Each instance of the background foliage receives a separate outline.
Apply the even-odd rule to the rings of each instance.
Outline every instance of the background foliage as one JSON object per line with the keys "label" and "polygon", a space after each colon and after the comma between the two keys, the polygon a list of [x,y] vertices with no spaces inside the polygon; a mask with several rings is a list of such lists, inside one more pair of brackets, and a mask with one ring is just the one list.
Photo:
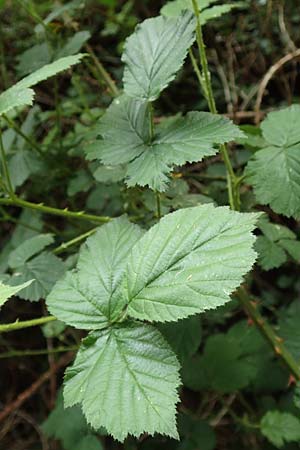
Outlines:
{"label": "background foliage", "polygon": [[[209,116],[203,81],[197,72],[197,47],[194,43],[182,69],[181,64],[195,38],[192,1],[178,0],[171,2],[150,1],[82,0],[51,2],[1,0],[0,5],[0,106],[1,152],[8,164],[2,167],[0,186],[1,241],[0,264],[0,448],[16,450],[180,449],[297,449],[300,445],[300,340],[299,265],[300,167],[299,46],[300,2],[279,0],[199,1],[213,91],[219,116]],[[239,229],[244,240],[243,247],[232,241],[238,213],[212,207],[228,205],[226,169],[216,145],[233,140],[229,147],[242,212],[263,212],[257,223],[255,249],[259,257],[243,288],[229,297],[254,261],[250,234],[256,215],[245,214]],[[208,272],[196,250],[189,261],[189,243],[181,227],[195,223],[196,208],[203,208],[197,226],[219,236],[221,222],[228,224],[222,237],[222,249],[227,248],[220,270],[220,239],[207,246],[216,259]],[[206,287],[219,308],[201,314],[198,300],[191,306],[188,282],[196,263],[199,276],[214,273],[213,287]],[[123,382],[126,378],[125,396],[107,396],[108,416],[98,422],[94,385],[106,392],[110,384]],[[170,257],[182,244],[186,275],[176,296],[168,287],[176,266]],[[160,258],[164,296],[159,308],[153,306],[161,294],[147,274],[147,267],[136,267],[139,256],[153,265]],[[137,384],[151,390],[152,404],[162,408],[164,415],[159,421],[140,399]],[[148,251],[150,247],[169,231],[172,247],[162,256]],[[140,322],[123,322],[110,333],[106,327],[108,322],[121,319],[126,304],[130,315]],[[94,369],[84,402],[78,387],[90,364]],[[177,424],[180,441],[157,434],[150,438],[152,430],[177,437],[174,414],[180,370],[180,385]],[[176,21],[186,7],[184,26],[173,35],[169,19]],[[154,59],[151,46],[158,22],[163,38],[157,39],[158,59]],[[138,382],[130,378],[132,349],[139,367]],[[148,100],[155,100],[153,131],[148,125]],[[38,327],[23,328],[16,322],[43,317]],[[107,362],[123,360],[124,354],[129,364],[119,363],[120,372],[107,370]],[[92,264],[99,256],[104,280],[100,284]],[[67,365],[65,401],[70,407],[64,410],[62,388],[63,373]],[[128,260],[126,293],[118,289]],[[154,147],[165,159],[149,158],[149,146]],[[174,44],[170,55],[163,52],[166,39]],[[108,286],[113,291],[112,304],[105,304]],[[105,341],[110,342],[101,361],[97,359]],[[147,347],[147,360],[140,346],[136,344],[140,338]],[[61,320],[53,320],[47,316],[46,297],[49,310]],[[123,217],[107,224],[111,217],[118,217],[127,213],[131,223]],[[179,150],[182,143],[190,145],[185,155]],[[164,383],[158,385],[154,377],[163,374]],[[163,62],[169,57],[168,70],[162,70]],[[92,304],[95,297],[101,298],[101,306]],[[75,314],[66,298],[78,307]],[[134,276],[138,274],[144,285],[138,285]],[[194,289],[204,290],[196,279]],[[144,81],[137,89],[135,78]],[[141,40],[148,44],[141,53]],[[144,22],[133,36],[136,24]],[[160,214],[166,217],[156,226]],[[12,322],[11,333],[4,327]],[[73,405],[75,397],[83,406]],[[163,322],[154,327],[149,321]],[[129,134],[125,124],[133,125]],[[74,365],[70,365],[80,347]],[[241,128],[234,128],[228,118]]]}

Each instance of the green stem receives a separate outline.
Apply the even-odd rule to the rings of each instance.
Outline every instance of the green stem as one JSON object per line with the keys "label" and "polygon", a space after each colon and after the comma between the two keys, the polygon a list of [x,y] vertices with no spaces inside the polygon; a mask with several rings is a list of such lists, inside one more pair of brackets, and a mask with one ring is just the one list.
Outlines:
{"label": "green stem", "polygon": [[2,353],[0,355],[0,359],[15,357],[36,356],[42,355],[58,353],[78,350],[79,346],[70,346],[68,347],[58,347],[51,349],[26,350],[20,351],[16,350],[12,350],[8,352]]}
{"label": "green stem", "polygon": [[88,214],[82,211],[77,212],[71,211],[67,209],[60,209],[46,206],[42,203],[38,204],[26,201],[17,197],[7,199],[9,198],[0,198],[0,205],[8,205],[15,206],[28,209],[36,210],[41,212],[47,214],[64,217],[71,219],[78,219],[93,222],[100,223],[104,223],[108,222],[112,219],[107,216],[99,216]]}
{"label": "green stem", "polygon": [[217,111],[213,94],[209,69],[208,70],[208,65],[203,37],[202,28],[200,18],[200,13],[198,5],[196,0],[192,0],[194,11],[196,18],[197,25],[196,26],[196,37],[199,53],[200,60],[202,68],[202,71],[207,92],[208,102],[209,108],[212,113],[217,114]]}
{"label": "green stem", "polygon": [[70,247],[79,243],[84,240],[91,235],[95,233],[98,229],[98,227],[96,227],[84,233],[71,240],[61,244],[61,245],[53,250],[54,255],[55,254],[59,254],[64,252]]}
{"label": "green stem", "polygon": [[31,327],[36,326],[42,325],[49,322],[57,320],[56,317],[52,316],[45,316],[47,317],[42,317],[25,321],[17,321],[12,323],[4,324],[0,324],[0,333],[3,333],[17,330]]}
{"label": "green stem", "polygon": [[11,180],[9,172],[6,158],[6,154],[4,148],[2,137],[2,133],[0,129],[0,150],[1,158],[2,162],[3,172],[7,185],[9,193],[9,195],[13,198],[15,197],[14,190]]}
{"label": "green stem", "polygon": [[86,48],[90,56],[94,62],[97,70],[107,85],[111,93],[115,98],[119,95],[119,91],[110,75],[106,70],[100,61],[95,54],[92,48],[87,44],[86,43]]}
{"label": "green stem", "polygon": [[198,79],[200,85],[203,91],[205,97],[208,102],[208,96],[206,86],[204,82],[203,77],[202,75],[196,59],[193,53],[193,51],[191,47],[189,50],[189,56],[194,70]]}
{"label": "green stem", "polygon": [[42,151],[36,143],[29,137],[25,134],[23,132],[19,126],[11,119],[4,114],[2,116],[10,127],[26,141],[39,155],[43,155],[43,153]]}
{"label": "green stem", "polygon": [[292,355],[285,346],[282,339],[278,336],[276,334],[273,329],[263,317],[260,313],[255,303],[251,302],[249,298],[247,293],[243,287],[238,290],[238,295],[239,299],[245,310],[249,315],[267,341],[268,341],[272,348],[275,354],[282,359],[286,366],[294,377],[298,380],[300,380],[300,367]]}
{"label": "green stem", "polygon": [[[293,357],[283,344],[280,338],[277,337],[273,329],[263,318],[256,307],[252,303],[245,290],[241,289],[238,292],[239,299],[244,309],[249,315],[271,346],[275,354],[279,356],[294,376],[298,379],[300,379],[300,369],[297,363]],[[197,23],[196,32],[196,36],[202,68],[204,80],[207,89],[209,110],[216,115],[217,111],[215,103],[207,60],[200,19],[200,12],[196,0],[192,0],[192,1]],[[239,210],[240,208],[239,178],[236,177],[228,154],[227,148],[224,144],[219,147],[225,164],[228,176],[228,192],[231,209]]]}
{"label": "green stem", "polygon": [[[194,12],[196,17],[196,38],[199,52],[199,56],[202,68],[202,76],[204,80],[205,90],[209,108],[210,112],[217,115],[217,110],[216,106],[211,82],[211,78],[209,70],[208,65],[200,18],[200,13],[198,5],[196,0],[192,0]],[[229,175],[228,180],[228,190],[230,205],[232,209],[239,210],[240,208],[239,191],[238,186],[236,182],[236,177],[231,163],[226,145],[222,144],[220,147],[220,151],[227,171]]]}

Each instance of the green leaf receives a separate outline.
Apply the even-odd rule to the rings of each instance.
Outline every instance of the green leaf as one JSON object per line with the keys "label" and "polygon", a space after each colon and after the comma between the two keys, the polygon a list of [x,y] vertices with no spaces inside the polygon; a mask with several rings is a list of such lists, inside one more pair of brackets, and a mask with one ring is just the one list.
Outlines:
{"label": "green leaf", "polygon": [[287,239],[281,239],[283,240],[279,241],[280,246],[286,250],[289,255],[299,263],[300,261],[300,242],[295,240]]}
{"label": "green leaf", "polygon": [[60,336],[62,334],[66,327],[66,324],[58,320],[57,320],[50,322],[43,325],[42,327],[43,335],[47,338],[52,338]]}
{"label": "green leaf", "polygon": [[8,299],[16,294],[21,290],[25,288],[30,285],[33,281],[34,280],[30,280],[18,286],[12,286],[4,285],[4,284],[0,282],[0,309]]}
{"label": "green leaf", "polygon": [[129,256],[126,278],[127,293],[129,305],[128,311],[131,316],[139,319],[159,322],[172,321],[221,306],[230,300],[230,295],[239,285],[255,261],[256,254],[252,248],[255,238],[251,232],[259,215],[234,212],[225,207],[214,208],[211,204],[196,207],[177,211],[164,217],[141,238],[133,248]]}
{"label": "green leaf", "polygon": [[15,269],[25,264],[31,257],[35,255],[41,251],[47,246],[54,242],[54,238],[52,234],[39,234],[26,240],[15,249],[11,253],[8,260],[9,266],[14,269]]}
{"label": "green leaf", "polygon": [[[277,377],[276,382],[281,383],[280,388],[286,384],[286,378],[273,367],[272,363],[274,357],[267,344],[256,328],[250,325],[245,321],[241,321],[232,326],[226,334],[216,334],[207,338],[203,354],[196,356],[185,361],[182,371],[182,376],[184,384],[191,389],[196,391],[211,390],[223,393],[228,393],[237,391],[250,385],[255,386],[259,390],[262,378],[266,383],[261,390],[269,392],[269,385],[271,391],[278,386],[274,382],[274,377]],[[272,370],[272,380],[264,378],[269,373],[266,369]]]}
{"label": "green leaf", "polygon": [[256,241],[255,248],[258,253],[258,262],[262,269],[267,271],[279,267],[287,261],[287,257],[285,251],[276,243],[263,236],[259,236]]}
{"label": "green leaf", "polygon": [[296,417],[289,413],[273,410],[275,411],[268,411],[263,417],[260,425],[262,434],[273,444],[279,448],[283,447],[286,442],[295,442],[300,440],[300,420]]}
{"label": "green leaf", "polygon": [[46,420],[42,425],[42,429],[46,436],[62,441],[63,447],[66,449],[70,450],[89,432],[89,428],[82,412],[79,406],[74,406],[74,407],[65,409],[63,405],[63,397],[62,392],[59,392],[56,401],[55,407]]}
{"label": "green leaf", "polygon": [[31,89],[17,88],[14,86],[0,94],[0,115],[5,114],[14,108],[33,104],[34,95],[34,91]]}
{"label": "green leaf", "polygon": [[37,301],[47,296],[55,283],[60,277],[64,275],[65,269],[64,263],[57,257],[51,253],[47,252],[42,252],[41,254],[26,262],[22,266],[18,266],[17,270],[10,279],[10,283],[14,285],[26,282],[34,278],[34,282],[19,293],[19,296],[23,299],[33,301]]}
{"label": "green leaf", "polygon": [[204,25],[211,20],[217,19],[218,18],[227,13],[231,12],[233,9],[243,7],[245,6],[245,3],[241,2],[238,2],[234,3],[221,5],[217,5],[210,8],[206,9],[201,13],[200,18],[201,24]]}
{"label": "green leaf", "polygon": [[104,183],[115,183],[119,181],[123,180],[126,174],[126,169],[124,166],[120,165],[115,166],[105,165],[107,166],[102,165],[97,168],[93,174],[94,178],[99,182]]}
{"label": "green leaf", "polygon": [[[171,0],[173,1],[169,1],[161,8],[160,13],[168,17],[178,17],[182,11],[187,10],[193,11],[193,7],[192,0]],[[197,0],[198,5],[200,11],[204,10],[204,9],[212,4],[217,2],[219,0]]]}
{"label": "green leaf", "polygon": [[[214,3],[215,3],[219,0],[198,0],[198,5],[201,12],[200,17],[201,24],[204,25],[209,21],[220,17],[224,14],[230,12],[232,9],[245,6],[245,2],[239,2],[221,5],[212,6],[211,9],[207,7]],[[176,0],[167,2],[167,4],[163,6],[160,12],[165,16],[170,17],[178,17],[182,11],[187,9],[193,11],[193,5],[191,0]]]}
{"label": "green leaf", "polygon": [[273,242],[277,242],[284,239],[291,239],[295,241],[296,237],[295,233],[288,228],[282,225],[272,223],[265,217],[267,216],[262,216],[258,222],[258,226],[263,233],[267,238]]}
{"label": "green leaf", "polygon": [[29,150],[22,150],[24,149],[16,151],[9,159],[8,164],[9,173],[11,174],[11,178],[12,184],[15,188],[20,186],[32,175],[39,172],[44,168],[45,168],[45,164],[41,157]]}
{"label": "green leaf", "polygon": [[191,12],[185,11],[180,17],[173,19],[166,18],[161,16],[145,20],[142,24],[137,26],[136,30],[126,41],[122,60],[125,64],[125,68],[123,80],[125,93],[138,99],[150,101],[156,100],[159,96],[161,91],[165,89],[174,78],[176,74],[183,64],[185,58],[190,47],[195,39],[195,19]]}
{"label": "green leaf", "polygon": [[65,450],[104,450],[103,446],[97,438],[96,436],[92,435],[87,435],[78,442],[75,446]]}
{"label": "green leaf", "polygon": [[150,139],[148,122],[147,103],[137,100],[131,98],[123,95],[112,103],[104,115],[100,120],[98,128],[98,132],[102,139],[89,146],[86,150],[89,159],[101,159],[105,165],[119,166],[121,164],[127,163],[139,156],[143,152],[147,150],[147,145]]}
{"label": "green leaf", "polygon": [[212,450],[216,448],[216,437],[215,433],[213,429],[209,424],[204,421],[190,417],[190,416],[180,414],[179,417],[178,424],[180,432],[181,441],[178,447],[179,450],[193,450],[197,449],[202,450]]}
{"label": "green leaf", "polygon": [[89,31],[82,31],[75,33],[72,37],[68,39],[68,41],[58,53],[57,56],[59,58],[68,56],[73,55],[79,51],[80,51],[83,45],[90,39],[91,35]]}
{"label": "green leaf", "polygon": [[192,356],[197,350],[201,342],[202,333],[201,322],[199,316],[193,316],[186,319],[181,320],[175,323],[164,323],[160,324],[159,329],[166,339],[175,353],[178,357],[181,362],[188,358]]}
{"label": "green leaf", "polygon": [[130,223],[126,218],[122,217],[102,226],[93,236],[89,237],[80,250],[77,272],[68,272],[65,278],[59,281],[55,286],[47,299],[48,308],[51,313],[66,323],[81,329],[99,329],[105,327],[109,321],[116,319],[121,314],[126,301],[122,293],[123,289],[121,282],[126,266],[127,256],[134,244],[138,241],[142,234],[141,228]]}
{"label": "green leaf", "polygon": [[83,342],[72,367],[68,368],[65,375],[64,399],[67,407],[81,402],[83,411],[89,423],[95,428],[102,426],[116,439],[123,441],[128,434],[138,437],[145,432],[151,435],[157,432],[174,438],[178,437],[176,427],[176,404],[178,400],[177,389],[179,385],[179,365],[173,352],[160,333],[153,326],[134,323],[125,323],[100,331],[91,333]]}
{"label": "green leaf", "polygon": [[295,300],[285,311],[281,313],[279,321],[279,334],[281,338],[283,338],[285,345],[296,359],[300,362],[300,306],[299,301]]}
{"label": "green leaf", "polygon": [[148,185],[153,189],[163,191],[168,180],[167,175],[175,165],[182,165],[188,162],[200,161],[206,156],[216,155],[217,151],[214,145],[230,141],[242,135],[238,127],[234,126],[231,121],[220,116],[202,112],[190,112],[184,117],[179,117],[158,127],[152,142],[150,142],[147,104],[138,100],[133,99],[123,96],[114,101],[100,121],[98,131],[103,139],[96,141],[86,149],[88,159],[99,159],[106,165],[117,166],[121,164],[129,163],[126,172],[128,186],[138,185],[143,186]]}
{"label": "green leaf", "polygon": [[77,55],[61,58],[50,64],[46,65],[24,78],[0,95],[0,116],[6,113],[13,108],[18,106],[31,105],[34,97],[34,91],[30,88],[38,83],[51,77],[69,68],[73,65],[79,63],[82,58],[83,58],[84,54],[77,54]]}
{"label": "green leaf", "polygon": [[279,111],[270,113],[261,125],[263,136],[268,143],[267,147],[256,152],[252,160],[249,161],[246,172],[249,182],[253,185],[255,195],[258,202],[264,205],[268,204],[277,213],[296,218],[300,218],[300,110],[300,105],[294,105],[290,107]]}
{"label": "green leaf", "polygon": [[43,43],[35,45],[25,51],[20,55],[18,55],[18,60],[19,62],[17,68],[19,75],[23,76],[34,71],[39,69],[45,65],[50,63],[51,59],[51,55],[49,51],[49,47],[47,43],[43,41]]}

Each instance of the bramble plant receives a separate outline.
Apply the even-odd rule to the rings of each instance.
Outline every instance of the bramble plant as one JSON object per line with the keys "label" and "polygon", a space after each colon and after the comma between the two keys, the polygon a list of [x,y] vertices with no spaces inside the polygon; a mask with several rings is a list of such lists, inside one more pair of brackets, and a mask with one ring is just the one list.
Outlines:
{"label": "bramble plant", "polygon": [[[228,414],[237,425],[255,434],[254,447],[295,449],[286,445],[300,442],[299,397],[300,368],[299,301],[293,301],[284,309],[281,304],[274,319],[276,289],[256,274],[300,262],[300,244],[296,222],[300,215],[300,105],[294,105],[268,114],[259,128],[239,127],[217,111],[203,36],[203,26],[211,20],[245,4],[241,2],[216,5],[214,0],[174,0],[163,5],[160,16],[144,20],[125,41],[121,59],[124,65],[123,84],[119,89],[87,43],[91,35],[88,31],[78,31],[62,46],[48,25],[60,15],[79,7],[76,2],[63,6],[43,21],[32,6],[27,7],[45,41],[24,52],[19,61],[19,73],[26,76],[0,95],[0,148],[1,152],[0,209],[5,221],[17,223],[0,256],[0,299],[1,315],[13,296],[39,304],[44,298],[49,315],[0,324],[0,334],[40,325],[50,348],[43,350],[24,350],[24,356],[76,351],[75,359],[65,371],[62,392],[58,393],[55,407],[41,427],[43,433],[60,441],[63,449],[99,450],[103,448],[99,438],[108,434],[128,448],[138,448],[130,436],[141,440],[158,433],[182,442],[167,441],[172,448],[213,450],[217,446],[213,429]],[[63,104],[59,98],[57,81],[54,82],[55,106],[54,116],[34,105],[19,128],[16,119],[34,100],[33,86],[79,64],[85,65],[97,79],[102,77],[112,100],[107,109],[91,108],[76,72],[72,77],[72,84],[79,97],[79,105],[74,95]],[[178,75],[189,57],[210,112],[191,111],[161,118],[158,105],[165,91]],[[35,127],[52,117],[53,127],[40,143],[32,137]],[[81,115],[73,130],[65,134],[61,122],[75,111]],[[44,176],[48,181],[49,204],[31,199],[42,195]],[[262,391],[266,395],[254,405],[247,399],[251,389],[258,397]],[[202,399],[195,407],[188,397],[190,391],[199,392]],[[270,395],[286,390],[289,382],[289,398],[281,401]],[[210,168],[200,176],[208,180],[207,190],[197,180],[199,168]],[[83,212],[74,200],[79,193],[87,200]],[[0,358],[19,356],[18,350],[9,348]],[[28,65],[29,56],[37,55],[33,71]],[[51,201],[62,192],[69,198],[58,202]],[[196,181],[192,190],[188,183],[189,173]],[[15,207],[23,210],[19,218],[14,220]],[[292,280],[283,277],[280,282],[291,287]],[[222,408],[216,416],[212,415],[218,401]],[[83,228],[87,223],[95,223],[95,228]],[[53,348],[53,339],[59,339],[59,346]],[[51,216],[60,218],[62,222],[50,221]],[[49,222],[43,223],[42,215],[49,216]],[[259,304],[257,285],[262,289]],[[232,151],[232,141],[239,150]],[[81,243],[80,251],[72,252]],[[202,333],[205,338],[200,349]]]}

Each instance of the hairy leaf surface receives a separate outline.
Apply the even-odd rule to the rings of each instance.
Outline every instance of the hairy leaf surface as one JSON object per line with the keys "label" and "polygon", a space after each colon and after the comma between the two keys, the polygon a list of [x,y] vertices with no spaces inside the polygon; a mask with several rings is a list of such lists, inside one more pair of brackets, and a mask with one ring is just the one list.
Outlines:
{"label": "hairy leaf surface", "polygon": [[255,227],[258,214],[243,214],[231,211],[226,207],[220,207],[216,208],[211,205],[203,205],[198,207],[180,210],[166,216],[156,225],[151,228],[137,243],[132,250],[129,256],[126,278],[127,293],[129,305],[128,310],[131,316],[139,319],[159,322],[172,321],[222,305],[230,300],[230,295],[241,283],[245,274],[250,270],[255,260],[256,255],[252,247],[255,239],[251,232]]}
{"label": "hairy leaf surface", "polygon": [[127,162],[127,186],[137,185],[144,186],[148,185],[153,189],[164,191],[168,180],[167,174],[177,165],[182,165],[188,162],[200,161],[206,156],[216,155],[217,151],[214,145],[230,141],[242,136],[242,132],[230,121],[220,116],[204,112],[190,112],[184,117],[177,118],[159,126],[152,141],[150,141],[147,103],[124,96],[114,101],[101,120],[98,129],[102,139],[96,141],[86,149],[88,159],[99,159],[106,165],[116,166]]}
{"label": "hairy leaf surface", "polygon": [[191,12],[185,11],[180,17],[173,19],[166,18],[161,16],[145,20],[142,24],[137,26],[136,31],[126,41],[122,60],[125,64],[125,68],[123,80],[126,94],[139,99],[150,101],[157,99],[161,91],[167,87],[170,82],[174,79],[176,74],[182,65],[189,49],[195,38],[195,20]]}
{"label": "hairy leaf surface", "polygon": [[65,379],[64,397],[66,406],[71,406],[81,402],[83,411],[89,423],[95,428],[102,426],[115,438],[121,441],[129,434],[137,437],[144,432],[151,434],[156,432],[177,438],[175,414],[178,397],[177,390],[179,383],[179,364],[173,352],[158,330],[149,325],[133,323],[125,323],[118,326],[92,333],[84,340],[72,367],[67,369]]}
{"label": "hairy leaf surface", "polygon": [[106,326],[108,322],[117,318],[121,313],[126,301],[122,292],[121,280],[126,267],[127,256],[133,245],[138,241],[142,234],[141,229],[135,225],[131,224],[126,218],[122,217],[102,226],[94,235],[87,239],[86,243],[81,248],[76,272],[68,272],[65,278],[59,281],[55,286],[47,299],[47,304],[51,313],[63,321],[78,328],[87,329],[100,329]]}

